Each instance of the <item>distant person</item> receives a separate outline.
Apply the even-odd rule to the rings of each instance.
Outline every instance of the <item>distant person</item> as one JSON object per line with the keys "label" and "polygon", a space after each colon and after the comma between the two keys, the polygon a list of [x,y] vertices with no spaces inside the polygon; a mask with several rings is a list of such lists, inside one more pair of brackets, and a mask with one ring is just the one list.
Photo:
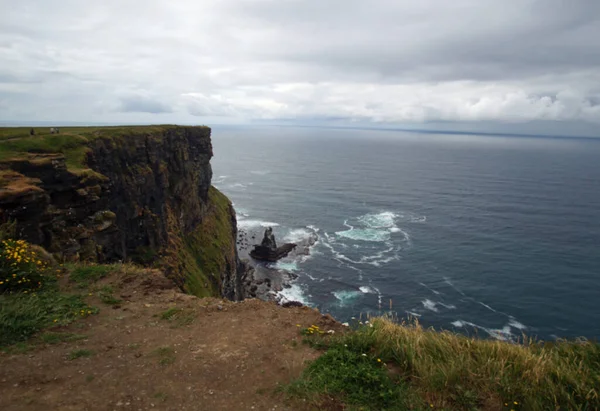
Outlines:
{"label": "distant person", "polygon": [[30,135],[33,135],[31,136],[35,135],[35,131],[32,127],[30,130]]}

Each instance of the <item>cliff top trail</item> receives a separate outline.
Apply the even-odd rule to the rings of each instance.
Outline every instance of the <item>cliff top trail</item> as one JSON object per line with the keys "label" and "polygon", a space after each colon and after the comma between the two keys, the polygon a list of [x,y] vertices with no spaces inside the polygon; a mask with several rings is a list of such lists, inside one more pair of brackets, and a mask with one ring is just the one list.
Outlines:
{"label": "cliff top trail", "polygon": [[[101,308],[97,315],[91,315],[68,326],[56,326],[29,343],[22,352],[0,353],[0,410],[270,410],[303,409],[302,402],[291,405],[274,392],[279,384],[285,384],[298,377],[306,361],[317,357],[318,352],[301,343],[297,323],[306,328],[314,324],[327,328],[339,326],[328,317],[308,308],[286,308],[258,300],[248,300],[236,303],[212,298],[200,299],[180,292],[157,270],[135,268],[128,265],[116,265],[117,269],[92,287],[87,297],[88,303]],[[101,293],[93,290],[112,290],[120,302],[111,306]],[[63,287],[71,283],[64,277]]]}

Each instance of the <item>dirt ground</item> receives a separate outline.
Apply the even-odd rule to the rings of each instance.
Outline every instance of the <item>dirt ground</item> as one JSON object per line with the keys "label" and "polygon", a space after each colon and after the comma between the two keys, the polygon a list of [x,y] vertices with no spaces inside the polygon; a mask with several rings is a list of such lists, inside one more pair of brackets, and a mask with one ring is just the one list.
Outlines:
{"label": "dirt ground", "polygon": [[[306,307],[283,308],[272,303],[254,300],[237,303],[215,299],[202,299],[179,293],[158,270],[146,270],[134,276],[103,279],[100,285],[111,285],[115,290],[115,297],[125,300],[116,308],[104,304],[95,296],[88,297],[90,304],[100,308],[100,313],[80,320],[66,327],[56,327],[50,331],[80,334],[86,336],[81,340],[50,345],[41,343],[25,354],[0,354],[0,410],[209,410],[301,410],[306,408],[302,402],[289,403],[275,390],[279,384],[285,384],[300,375],[306,361],[316,358],[319,353],[302,343],[298,325],[305,327],[315,324],[326,330],[332,329],[340,331],[340,325],[331,318]],[[170,318],[165,320],[163,313],[173,306],[180,310]],[[90,350],[78,358],[72,358],[76,350]]]}

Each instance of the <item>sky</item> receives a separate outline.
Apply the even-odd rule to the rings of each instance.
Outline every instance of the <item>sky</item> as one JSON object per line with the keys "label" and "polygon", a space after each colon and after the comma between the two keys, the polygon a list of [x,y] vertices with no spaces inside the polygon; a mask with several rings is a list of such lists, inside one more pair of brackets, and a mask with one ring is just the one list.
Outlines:
{"label": "sky", "polygon": [[145,0],[0,0],[0,122],[59,121],[131,123],[233,124],[318,124],[495,131],[600,136],[600,0]]}

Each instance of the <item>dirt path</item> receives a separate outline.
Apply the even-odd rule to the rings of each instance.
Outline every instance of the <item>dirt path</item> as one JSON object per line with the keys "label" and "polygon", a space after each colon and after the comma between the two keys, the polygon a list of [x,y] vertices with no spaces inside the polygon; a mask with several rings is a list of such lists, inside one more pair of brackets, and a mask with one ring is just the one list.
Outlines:
{"label": "dirt path", "polygon": [[143,274],[127,278],[114,278],[103,281],[116,289],[115,295],[125,300],[118,309],[103,304],[95,296],[89,297],[90,303],[101,308],[100,313],[54,331],[82,334],[84,339],[52,345],[43,344],[24,354],[0,354],[0,410],[272,410],[303,409],[302,403],[290,404],[273,392],[279,384],[285,384],[299,375],[306,360],[314,359],[319,353],[301,343],[297,323],[304,327],[315,324],[324,329],[339,329],[339,324],[311,309],[305,308],[282,308],[274,304],[255,300],[236,303],[214,299],[200,299],[177,292],[159,271],[146,270]]}

